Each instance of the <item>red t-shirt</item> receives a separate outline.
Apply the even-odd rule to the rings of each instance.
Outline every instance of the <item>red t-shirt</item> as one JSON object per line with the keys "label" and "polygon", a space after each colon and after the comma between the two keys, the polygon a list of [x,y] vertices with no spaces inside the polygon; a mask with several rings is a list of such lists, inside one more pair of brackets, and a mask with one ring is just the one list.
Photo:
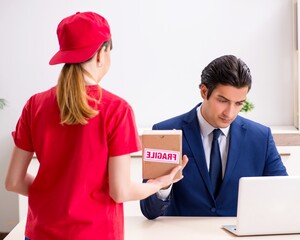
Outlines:
{"label": "red t-shirt", "polygon": [[25,105],[13,135],[16,146],[26,151],[35,152],[40,165],[37,175],[29,191],[28,197],[29,203],[25,235],[32,240],[63,240],[93,240],[97,239],[106,240],[124,240],[123,204],[115,203],[109,195],[108,169],[108,157],[132,153],[140,150],[140,143],[135,124],[134,114],[130,105],[123,99],[103,89],[100,95],[98,85],[86,86],[88,95],[102,100],[96,105],[100,112],[85,125],[61,125],[59,110],[56,98],[56,87],[52,88],[47,91],[32,96]]}

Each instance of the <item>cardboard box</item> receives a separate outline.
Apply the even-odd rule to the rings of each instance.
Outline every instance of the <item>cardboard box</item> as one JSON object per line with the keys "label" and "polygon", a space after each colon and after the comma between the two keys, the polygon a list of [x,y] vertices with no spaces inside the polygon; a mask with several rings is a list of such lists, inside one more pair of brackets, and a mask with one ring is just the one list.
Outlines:
{"label": "cardboard box", "polygon": [[[142,135],[142,155],[143,179],[147,179],[156,178],[170,173],[171,170],[176,166],[182,164],[182,130],[145,130]],[[182,172],[181,170],[176,174],[175,178],[181,178]]]}

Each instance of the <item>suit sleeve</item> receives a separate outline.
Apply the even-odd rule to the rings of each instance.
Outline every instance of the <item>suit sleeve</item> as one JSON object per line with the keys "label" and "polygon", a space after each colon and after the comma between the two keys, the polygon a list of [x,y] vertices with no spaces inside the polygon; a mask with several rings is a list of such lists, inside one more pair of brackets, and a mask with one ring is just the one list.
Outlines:
{"label": "suit sleeve", "polygon": [[[163,216],[165,212],[169,205],[170,201],[169,199],[164,201],[158,198],[156,194],[154,194],[140,201],[140,208],[142,212],[143,215],[147,218],[151,220],[156,218],[160,216]],[[148,180],[143,180],[143,182],[147,181]]]}
{"label": "suit sleeve", "polygon": [[270,129],[268,129],[268,146],[266,160],[266,164],[265,166],[263,175],[266,176],[284,176],[288,175],[288,174],[280,156],[278,152]]}

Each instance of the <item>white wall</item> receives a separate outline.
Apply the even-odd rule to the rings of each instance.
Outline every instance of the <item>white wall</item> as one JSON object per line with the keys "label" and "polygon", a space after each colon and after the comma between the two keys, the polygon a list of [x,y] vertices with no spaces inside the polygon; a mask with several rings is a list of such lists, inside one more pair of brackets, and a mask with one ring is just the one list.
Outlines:
{"label": "white wall", "polygon": [[58,0],[29,0],[25,1],[13,0],[6,1],[0,0],[0,27],[1,31],[0,46],[0,97],[8,100],[8,106],[0,112],[0,231],[9,231],[18,221],[17,195],[5,192],[3,182],[12,145],[11,132],[14,128],[25,101],[34,93],[46,89],[55,84],[61,66],[49,66],[48,61],[57,50],[56,27],[61,19],[78,11],[95,11],[106,17],[110,23],[113,36],[114,48],[112,52],[112,66],[102,85],[109,90],[118,94],[128,100],[132,105],[135,111],[138,127],[150,127],[153,123],[189,110],[200,101],[198,87],[201,71],[212,59],[224,54],[234,54],[242,58],[251,67],[254,83],[249,96],[256,106],[254,111],[247,116],[268,125],[293,125],[293,39],[292,0],[189,0],[183,1],[161,0],[144,1],[132,0],[123,1],[79,0],[66,1]]}

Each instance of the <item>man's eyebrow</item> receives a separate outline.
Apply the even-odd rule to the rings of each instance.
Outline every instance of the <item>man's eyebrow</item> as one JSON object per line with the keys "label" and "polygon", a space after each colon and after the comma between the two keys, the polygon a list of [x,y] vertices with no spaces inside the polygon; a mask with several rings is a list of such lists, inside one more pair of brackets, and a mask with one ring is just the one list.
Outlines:
{"label": "man's eyebrow", "polygon": [[218,97],[223,99],[227,101],[231,101],[225,97],[221,95],[217,95]]}
{"label": "man's eyebrow", "polygon": [[[218,95],[218,97],[230,102],[232,100],[225,98],[227,97],[221,96],[223,95]],[[238,103],[242,103],[246,101],[246,99],[239,101],[236,102]]]}

